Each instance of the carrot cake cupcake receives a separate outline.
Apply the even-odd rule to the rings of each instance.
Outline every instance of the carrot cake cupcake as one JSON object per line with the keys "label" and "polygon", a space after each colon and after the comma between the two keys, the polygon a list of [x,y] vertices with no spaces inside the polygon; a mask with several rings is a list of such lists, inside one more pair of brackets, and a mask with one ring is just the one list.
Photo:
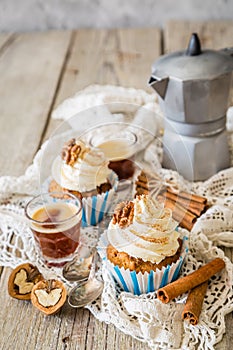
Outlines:
{"label": "carrot cake cupcake", "polygon": [[50,182],[49,189],[50,192],[63,191],[68,191],[82,199],[83,211],[83,226],[90,225],[95,225],[103,219],[104,214],[108,211],[114,192],[116,191],[118,182],[116,174],[108,168],[108,161],[101,150],[88,146],[86,146],[84,142],[73,138],[64,144],[61,152],[61,156],[57,157],[53,163],[52,168],[52,176],[53,180]]}
{"label": "carrot cake cupcake", "polygon": [[181,239],[180,235],[177,229],[178,224],[172,217],[171,210],[165,208],[159,203],[147,195],[138,196],[132,201],[120,203],[116,208],[112,219],[107,230],[100,238],[99,247],[99,251],[101,256],[106,263],[109,270],[120,285],[125,291],[129,291],[135,294],[140,294],[154,291],[163,286],[169,283],[177,278],[187,250],[185,239]]}

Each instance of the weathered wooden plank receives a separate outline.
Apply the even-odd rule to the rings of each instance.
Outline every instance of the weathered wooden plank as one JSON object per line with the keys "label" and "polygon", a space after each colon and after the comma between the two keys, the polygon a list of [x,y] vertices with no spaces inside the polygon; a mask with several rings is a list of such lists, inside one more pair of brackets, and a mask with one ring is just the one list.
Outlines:
{"label": "weathered wooden plank", "polygon": [[[30,301],[22,301],[9,298],[7,291],[7,283],[10,272],[10,269],[4,269],[3,275],[1,281],[0,305],[6,306],[0,308],[0,348],[8,350],[12,349],[19,350],[23,349],[40,350],[40,349],[51,350],[63,349],[67,346],[71,349],[86,349],[85,344],[89,318],[89,311],[84,309],[76,310],[70,307],[66,304],[58,314],[49,317],[45,316],[32,306]],[[14,310],[17,310],[17,318],[16,315]],[[90,333],[88,337],[92,337]],[[76,325],[74,326],[75,321]]]}
{"label": "weathered wooden plank", "polygon": [[19,34],[3,52],[0,58],[0,123],[1,136],[0,141],[0,174],[11,175],[20,175],[31,162],[40,142],[59,79],[60,74],[67,51],[71,32],[50,32],[48,33],[37,33]]}
{"label": "weathered wooden plank", "polygon": [[10,43],[13,40],[14,36],[12,33],[0,33],[0,56],[1,54],[1,53],[6,45],[7,47],[9,42]]}
{"label": "weathered wooden plank", "polygon": [[164,49],[165,53],[184,49],[187,47],[191,33],[195,32],[199,35],[201,42],[203,48],[215,49],[219,49],[233,46],[233,21],[220,21],[200,22],[178,21],[172,20],[167,23],[165,27],[164,34]]}
{"label": "weathered wooden plank", "polygon": [[161,54],[161,34],[159,29],[155,28],[151,29],[128,29],[106,30],[79,30],[75,32],[74,43],[67,64],[65,74],[56,99],[55,107],[65,99],[71,96],[85,87],[93,83],[121,85],[121,86],[147,89],[147,83],[150,72],[151,62]]}
{"label": "weathered wooden plank", "polygon": [[[77,30],[74,34],[64,73],[53,108],[55,107],[66,99],[87,86],[94,83],[101,84],[109,84],[146,89],[151,92],[151,89],[146,86],[151,70],[151,64],[161,53],[161,31],[157,28],[146,28],[142,29],[128,29],[106,30]],[[45,137],[46,140],[61,124],[61,121],[54,120],[50,120]]]}
{"label": "weathered wooden plank", "polygon": [[[150,348],[146,344],[135,339],[128,335],[126,335],[123,333],[117,330],[116,335],[114,346],[114,349],[118,349],[122,350],[126,349],[139,350],[149,350]],[[111,340],[111,335],[110,338]]]}
{"label": "weathered wooden plank", "polygon": [[[50,32],[46,33],[23,34],[15,35],[12,41],[9,35],[6,41],[2,40],[3,46],[0,57],[0,73],[1,77],[0,84],[0,128],[1,132],[0,143],[0,174],[20,175],[30,163],[40,143],[47,120],[67,52],[71,32]],[[54,341],[54,350],[58,339],[55,332],[59,333],[60,318],[56,316],[51,322],[32,308],[29,302],[22,302],[9,298],[7,291],[7,281],[11,269],[4,268],[1,275],[0,286],[0,310],[1,314],[0,319],[0,347],[6,349],[41,349],[41,344],[46,343],[44,336],[49,331],[47,350]]]}

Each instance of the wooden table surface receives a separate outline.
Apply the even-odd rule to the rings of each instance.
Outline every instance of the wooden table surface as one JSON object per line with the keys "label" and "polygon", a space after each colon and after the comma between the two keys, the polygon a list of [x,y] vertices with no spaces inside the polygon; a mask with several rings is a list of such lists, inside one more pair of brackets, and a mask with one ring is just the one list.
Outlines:
{"label": "wooden table surface", "polygon": [[[147,82],[152,63],[160,54],[186,48],[191,32],[198,32],[204,47],[217,49],[233,45],[233,22],[214,22],[202,23],[177,21],[170,21],[163,30],[157,28],[102,30],[55,31],[31,33],[0,33],[0,175],[21,175],[31,163],[35,154],[44,141],[61,122],[50,119],[52,110],[65,99],[92,83],[111,84],[144,89],[148,91]],[[84,309],[75,310],[66,305],[59,314],[51,317],[44,316],[31,307],[30,303],[18,301],[9,297],[7,291],[7,282],[11,269],[0,267],[0,348],[5,350],[42,349],[76,349],[80,350],[89,349],[108,350],[149,349],[148,346],[124,334],[111,325],[107,325],[96,320],[88,310]],[[215,347],[219,350],[232,350],[233,325],[232,314],[226,315],[226,334],[221,342]],[[226,255],[232,259],[233,249],[225,249]]]}

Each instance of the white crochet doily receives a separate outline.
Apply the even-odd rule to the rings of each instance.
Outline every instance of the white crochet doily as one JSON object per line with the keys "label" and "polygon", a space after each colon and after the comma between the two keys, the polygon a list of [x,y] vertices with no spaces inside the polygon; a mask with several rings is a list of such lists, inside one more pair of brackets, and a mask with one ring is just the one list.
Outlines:
{"label": "white crochet doily", "polygon": [[[56,277],[64,281],[69,289],[72,285],[63,279],[60,268],[46,268],[35,247],[33,238],[25,222],[21,221],[17,216],[23,216],[25,204],[33,195],[39,193],[43,189],[50,172],[51,163],[65,140],[72,135],[78,136],[95,124],[115,121],[126,122],[128,127],[133,123],[141,140],[141,146],[138,151],[142,154],[138,165],[148,167],[166,179],[175,181],[181,189],[191,191],[206,196],[211,206],[196,222],[191,233],[185,233],[189,238],[189,252],[182,270],[182,274],[189,273],[204,263],[218,256],[224,259],[226,263],[226,269],[220,274],[212,278],[205,298],[199,324],[192,326],[181,321],[181,315],[186,295],[166,305],[158,301],[153,293],[138,297],[129,293],[121,292],[115,284],[105,267],[100,265],[99,273],[104,281],[104,290],[101,298],[87,307],[98,319],[107,323],[111,323],[124,332],[146,343],[153,349],[213,349],[215,344],[220,341],[225,331],[224,316],[233,310],[232,278],[232,263],[216,245],[221,245],[233,248],[233,167],[223,171],[204,182],[194,183],[186,181],[175,171],[162,169],[160,161],[162,153],[160,134],[162,126],[162,120],[158,106],[153,95],[140,90],[109,86],[91,86],[59,106],[53,113],[53,118],[61,118],[66,121],[69,127],[58,129],[53,137],[44,143],[34,159],[33,163],[21,177],[0,176],[0,251],[0,266],[14,267],[23,262],[29,261],[36,264],[46,278]],[[99,236],[106,227],[112,213],[97,227],[91,227],[83,229],[81,235],[82,244],[81,253],[85,254],[87,250],[96,245]],[[133,189],[129,187],[127,190],[117,193],[113,205],[126,197],[131,198]],[[230,149],[232,155],[232,132],[233,118],[229,112],[227,123]],[[79,111],[84,111],[78,116],[74,115]]]}

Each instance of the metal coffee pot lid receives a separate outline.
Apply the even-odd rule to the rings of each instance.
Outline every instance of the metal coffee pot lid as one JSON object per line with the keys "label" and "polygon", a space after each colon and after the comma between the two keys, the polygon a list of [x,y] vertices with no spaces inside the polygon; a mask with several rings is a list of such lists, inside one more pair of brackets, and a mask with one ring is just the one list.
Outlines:
{"label": "metal coffee pot lid", "polygon": [[227,48],[219,51],[211,50],[204,50],[201,48],[200,41],[197,34],[193,32],[187,50],[183,51],[179,51],[169,54],[163,56],[154,63],[152,67],[153,74],[157,77],[164,78],[165,76],[172,77],[182,80],[208,79],[212,79],[222,74],[229,73],[233,70],[233,48]]}
{"label": "metal coffee pot lid", "polygon": [[221,118],[224,118],[228,104],[229,92],[230,92],[233,66],[233,48],[224,49],[219,51],[213,50],[202,50],[199,39],[196,33],[193,33],[187,49],[162,56],[152,64],[152,74],[148,83],[155,90],[159,97],[159,102],[164,115],[168,118],[177,122],[196,124],[214,122]]}

